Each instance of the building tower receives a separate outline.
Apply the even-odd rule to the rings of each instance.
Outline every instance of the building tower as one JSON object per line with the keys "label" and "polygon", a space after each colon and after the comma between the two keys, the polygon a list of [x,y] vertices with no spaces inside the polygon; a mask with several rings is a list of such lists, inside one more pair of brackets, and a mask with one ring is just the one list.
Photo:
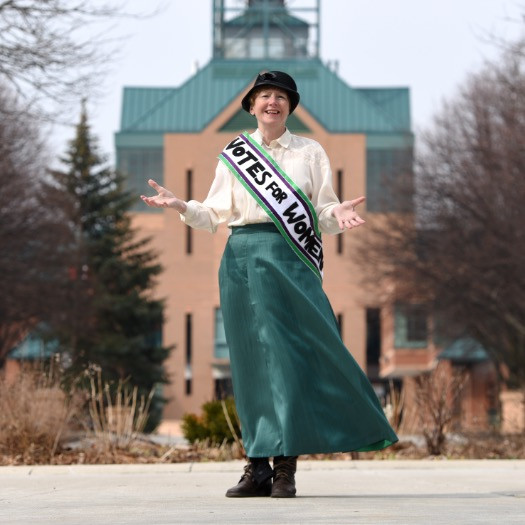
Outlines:
{"label": "building tower", "polygon": [[213,11],[214,26],[213,31],[213,57],[217,59],[298,59],[319,56],[319,0],[315,0],[299,7],[287,6],[284,0],[250,0],[244,5],[231,6],[224,0],[214,0]]}

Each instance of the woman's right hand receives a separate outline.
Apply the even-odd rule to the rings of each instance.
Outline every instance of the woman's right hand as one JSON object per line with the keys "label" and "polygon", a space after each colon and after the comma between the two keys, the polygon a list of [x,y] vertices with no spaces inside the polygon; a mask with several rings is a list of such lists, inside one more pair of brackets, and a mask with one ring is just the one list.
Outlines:
{"label": "woman's right hand", "polygon": [[149,179],[148,183],[157,193],[157,195],[150,197],[141,194],[141,199],[150,207],[174,208],[181,213],[185,213],[187,208],[185,202],[175,196],[172,192],[161,186],[151,179]]}

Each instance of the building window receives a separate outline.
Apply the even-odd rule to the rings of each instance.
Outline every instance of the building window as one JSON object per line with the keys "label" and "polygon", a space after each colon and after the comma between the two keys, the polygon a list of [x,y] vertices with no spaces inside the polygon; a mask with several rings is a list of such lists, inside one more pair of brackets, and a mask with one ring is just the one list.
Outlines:
{"label": "building window", "polygon": [[[186,201],[193,200],[193,175],[192,170],[187,170],[186,175]],[[192,254],[192,235],[193,230],[190,226],[186,225],[186,254]]]}
{"label": "building window", "polygon": [[215,310],[215,331],[214,354],[214,359],[229,359],[229,349],[227,344],[226,339],[223,321],[222,313],[221,309],[217,307]]}
{"label": "building window", "polygon": [[246,39],[238,38],[225,38],[224,43],[224,58],[246,58],[247,54],[246,47],[247,43]]}
{"label": "building window", "polygon": [[192,314],[187,312],[185,319],[185,337],[186,359],[186,364],[191,366],[192,358]]}
{"label": "building window", "polygon": [[379,378],[379,365],[381,350],[381,329],[380,308],[366,308],[366,367],[368,378],[376,382]]}
{"label": "building window", "polygon": [[117,165],[118,171],[124,174],[126,183],[126,189],[132,193],[136,198],[132,207],[132,211],[146,212],[151,213],[159,213],[163,209],[148,207],[138,196],[142,194],[151,195],[151,189],[147,183],[148,179],[153,179],[163,186],[163,148],[141,148],[121,147],[117,149]]}
{"label": "building window", "polygon": [[366,308],[366,343],[367,365],[378,365],[381,351],[381,333],[380,312],[380,308]]}
{"label": "building window", "polygon": [[339,333],[342,337],[343,331],[343,315],[344,314],[341,313],[337,314],[337,321]]}
{"label": "building window", "polygon": [[276,59],[284,58],[286,53],[285,52],[285,43],[283,37],[272,37],[274,38],[269,38],[268,43],[268,55],[273,58]]}
{"label": "building window", "polygon": [[[343,170],[337,170],[336,177],[336,188],[337,196],[340,202],[343,202]],[[340,234],[336,236],[336,246],[337,246],[336,250],[337,254],[343,254],[343,245],[344,235]]]}
{"label": "building window", "polygon": [[401,304],[397,303],[394,307],[395,347],[422,348],[427,347],[428,333],[428,310],[426,305],[418,304]]}
{"label": "building window", "polygon": [[185,391],[186,395],[191,395],[192,391],[192,313],[187,313],[185,317],[185,345],[186,355],[185,378]]}
{"label": "building window", "polygon": [[265,40],[261,37],[253,37],[249,39],[249,58],[263,58],[265,54]]}
{"label": "building window", "polygon": [[219,379],[215,379],[215,399],[219,400],[228,398],[233,396],[233,388],[231,378],[223,378]]}
{"label": "building window", "polygon": [[367,156],[366,193],[368,211],[384,213],[391,212],[409,212],[413,211],[412,192],[413,172],[412,167],[413,159],[412,150],[408,148],[398,149],[367,149]]}

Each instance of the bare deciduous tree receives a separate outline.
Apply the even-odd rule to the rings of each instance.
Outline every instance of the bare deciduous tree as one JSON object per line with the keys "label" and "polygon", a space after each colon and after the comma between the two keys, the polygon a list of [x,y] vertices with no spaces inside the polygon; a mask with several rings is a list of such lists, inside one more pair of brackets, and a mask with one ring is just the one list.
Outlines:
{"label": "bare deciduous tree", "polygon": [[[56,117],[55,111],[67,107],[69,102],[76,103],[100,84],[109,62],[109,54],[115,52],[116,44],[111,51],[107,46],[108,41],[116,42],[115,37],[108,37],[108,20],[121,16],[135,16],[123,13],[124,2],[108,2],[93,0],[0,0],[0,81],[25,100],[25,107],[41,117]],[[42,100],[47,102],[46,110],[42,111]],[[11,108],[3,108],[4,113]]]}
{"label": "bare deciduous tree", "polygon": [[366,246],[363,250],[368,283],[382,281],[390,284],[382,296],[386,303],[403,300],[432,303],[441,335],[453,337],[468,335],[475,338],[491,353],[509,386],[525,388],[525,142],[525,41],[504,50],[497,63],[487,63],[480,72],[471,75],[455,98],[447,103],[437,117],[431,130],[424,135],[417,156],[416,175],[415,214],[370,218]]}
{"label": "bare deciduous tree", "polygon": [[68,237],[68,226],[63,214],[64,203],[60,195],[45,183],[46,163],[45,149],[40,138],[38,128],[28,116],[18,112],[16,98],[0,85],[0,114],[3,107],[12,108],[0,121],[0,337],[0,365],[7,353],[36,322],[51,317],[57,310],[57,303],[61,296],[60,281],[64,279],[66,268],[65,254],[60,248]]}
{"label": "bare deciduous tree", "polygon": [[446,440],[446,431],[456,415],[455,408],[461,396],[465,383],[466,378],[460,371],[456,370],[449,371],[442,362],[432,372],[419,376],[415,380],[416,385],[415,400],[418,410],[418,416],[429,454],[434,455],[441,455],[444,451]]}

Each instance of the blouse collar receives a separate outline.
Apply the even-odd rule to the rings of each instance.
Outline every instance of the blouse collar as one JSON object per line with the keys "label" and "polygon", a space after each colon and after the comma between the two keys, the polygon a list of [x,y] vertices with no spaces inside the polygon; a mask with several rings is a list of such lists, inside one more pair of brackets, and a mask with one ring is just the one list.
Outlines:
{"label": "blouse collar", "polygon": [[[291,141],[292,135],[287,127],[284,133],[278,138],[273,141],[270,145],[274,142],[276,142],[281,146],[285,148],[289,147]],[[259,144],[263,144],[263,138],[262,134],[259,129],[256,129],[252,136]]]}

